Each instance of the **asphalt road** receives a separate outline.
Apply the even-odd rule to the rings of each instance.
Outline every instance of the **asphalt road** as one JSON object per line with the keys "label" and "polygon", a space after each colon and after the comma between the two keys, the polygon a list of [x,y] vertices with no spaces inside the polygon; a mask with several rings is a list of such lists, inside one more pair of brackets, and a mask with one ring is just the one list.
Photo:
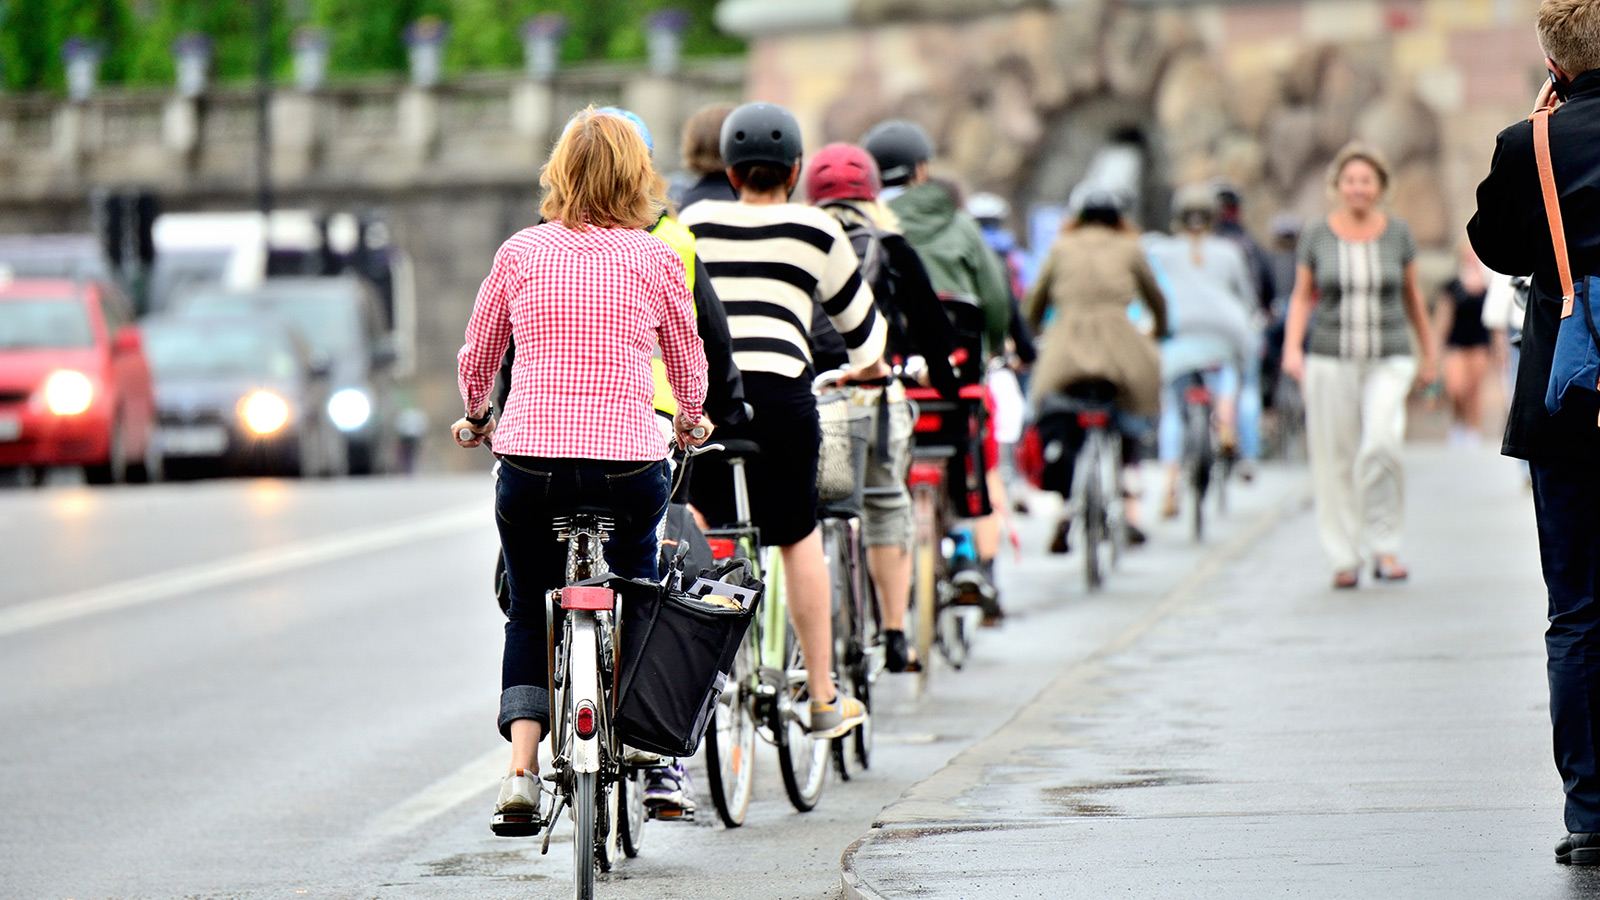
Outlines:
{"label": "asphalt road", "polygon": [[[570,895],[569,826],[542,858],[535,842],[495,839],[486,824],[506,750],[496,732],[501,617],[487,589],[495,547],[489,479],[482,476],[329,482],[227,481],[96,490],[70,485],[0,493],[0,898],[544,898]],[[643,855],[604,880],[602,897],[819,898],[839,896],[839,856],[895,798],[1002,724],[1047,684],[1153,610],[1212,548],[1192,546],[1174,529],[1128,561],[1103,594],[1084,595],[1077,560],[1030,555],[1003,575],[1011,618],[983,636],[967,671],[936,670],[927,696],[901,677],[881,686],[875,766],[847,784],[833,780],[817,811],[802,815],[789,808],[770,752],[757,769],[756,796],[745,828],[724,834],[706,798],[698,824],[651,823]],[[1233,513],[1218,522],[1215,546],[1297,490],[1299,475],[1268,471],[1256,486],[1233,492]],[[1029,546],[1042,545],[1040,516],[1027,529]]]}

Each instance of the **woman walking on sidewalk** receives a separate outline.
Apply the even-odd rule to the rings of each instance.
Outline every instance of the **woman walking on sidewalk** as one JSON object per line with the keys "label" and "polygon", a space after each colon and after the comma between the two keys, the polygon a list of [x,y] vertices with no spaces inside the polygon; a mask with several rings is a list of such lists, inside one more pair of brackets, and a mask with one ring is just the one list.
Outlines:
{"label": "woman walking on sidewalk", "polygon": [[1483,322],[1483,312],[1489,288],[1489,274],[1468,243],[1462,248],[1458,275],[1443,290],[1436,308],[1435,333],[1443,346],[1441,355],[1443,387],[1452,409],[1451,446],[1477,448],[1481,442],[1483,422],[1483,385],[1490,366],[1490,334]]}
{"label": "woman walking on sidewalk", "polygon": [[[1406,399],[1415,381],[1431,382],[1435,376],[1434,349],[1417,275],[1415,241],[1408,226],[1379,207],[1389,181],[1388,169],[1375,152],[1351,144],[1339,153],[1329,171],[1337,205],[1326,219],[1309,227],[1302,238],[1284,338],[1283,371],[1303,384],[1307,411],[1307,437],[1319,531],[1333,563],[1335,588],[1356,587],[1364,549],[1373,553],[1375,578],[1388,581],[1404,580],[1409,572],[1397,559],[1403,515],[1403,477],[1401,453],[1406,421]],[[1314,307],[1322,307],[1311,330],[1308,360],[1304,342]],[[1420,366],[1413,356],[1408,323],[1422,354]]]}

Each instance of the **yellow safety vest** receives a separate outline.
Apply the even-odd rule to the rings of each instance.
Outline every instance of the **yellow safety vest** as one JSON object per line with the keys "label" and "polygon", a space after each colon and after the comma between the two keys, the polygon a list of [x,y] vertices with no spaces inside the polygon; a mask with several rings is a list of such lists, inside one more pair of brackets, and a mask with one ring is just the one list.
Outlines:
{"label": "yellow safety vest", "polygon": [[[650,230],[651,234],[664,241],[678,253],[684,264],[687,286],[692,296],[695,286],[695,237],[689,229],[667,216],[662,216]],[[651,360],[655,385],[653,406],[657,411],[669,416],[676,416],[678,406],[670,386],[663,361],[659,358]],[[697,308],[691,307],[697,317]]]}

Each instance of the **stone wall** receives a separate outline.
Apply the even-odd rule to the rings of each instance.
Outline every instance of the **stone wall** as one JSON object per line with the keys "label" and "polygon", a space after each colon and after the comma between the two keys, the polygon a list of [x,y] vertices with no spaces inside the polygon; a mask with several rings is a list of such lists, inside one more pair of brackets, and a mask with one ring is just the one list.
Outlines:
{"label": "stone wall", "polygon": [[938,167],[970,187],[1011,196],[1015,207],[1064,200],[1098,148],[1118,138],[1140,145],[1157,174],[1144,211],[1147,224],[1164,225],[1165,191],[1175,185],[1223,175],[1244,187],[1250,221],[1260,231],[1277,211],[1310,218],[1327,208],[1326,165],[1345,142],[1360,138],[1385,153],[1395,173],[1391,205],[1433,253],[1427,262],[1435,277],[1447,271],[1499,129],[1527,113],[1544,71],[1532,24],[1537,0],[1317,0],[1313,2],[1080,2],[1069,5],[1003,4],[1009,12],[973,16],[974,4],[900,0],[888,22],[879,2],[859,0],[849,21],[801,32],[751,34],[748,95],[794,108],[815,146],[830,140],[856,140],[873,123],[892,114],[910,117],[930,128],[939,149]]}

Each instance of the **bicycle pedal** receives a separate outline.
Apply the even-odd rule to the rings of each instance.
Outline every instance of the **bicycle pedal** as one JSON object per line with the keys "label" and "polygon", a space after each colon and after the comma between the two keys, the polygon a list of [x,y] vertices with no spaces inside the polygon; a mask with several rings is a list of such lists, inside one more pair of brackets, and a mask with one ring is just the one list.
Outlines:
{"label": "bicycle pedal", "polygon": [[529,837],[537,835],[543,826],[536,814],[530,813],[500,813],[492,815],[491,824],[491,829],[494,834],[501,837]]}
{"label": "bicycle pedal", "polygon": [[691,822],[695,820],[695,811],[673,808],[646,807],[649,819],[664,821],[672,821]]}

